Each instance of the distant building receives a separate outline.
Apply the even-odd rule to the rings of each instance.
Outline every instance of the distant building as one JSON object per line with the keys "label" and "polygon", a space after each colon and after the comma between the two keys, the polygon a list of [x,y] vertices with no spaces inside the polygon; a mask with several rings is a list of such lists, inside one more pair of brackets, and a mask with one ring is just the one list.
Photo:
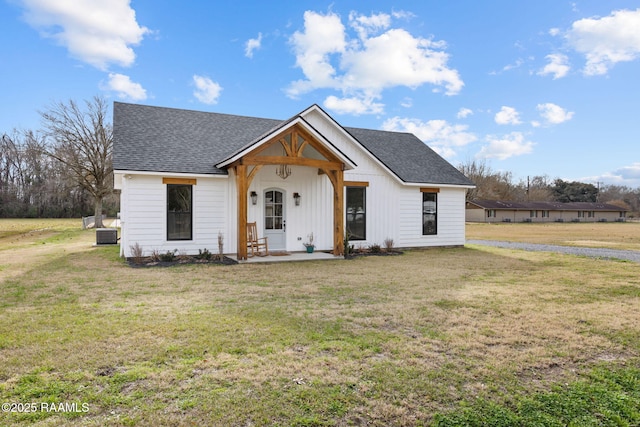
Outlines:
{"label": "distant building", "polygon": [[497,222],[603,222],[614,221],[623,222],[626,218],[627,209],[615,205],[603,203],[581,202],[562,203],[558,202],[519,202],[488,200],[474,200],[466,202],[466,222],[484,222],[488,223]]}

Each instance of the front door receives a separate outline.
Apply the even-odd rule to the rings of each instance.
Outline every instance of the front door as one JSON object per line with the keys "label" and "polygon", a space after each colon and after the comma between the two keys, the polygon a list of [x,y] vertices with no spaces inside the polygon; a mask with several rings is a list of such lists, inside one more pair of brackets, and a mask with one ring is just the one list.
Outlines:
{"label": "front door", "polygon": [[264,203],[265,207],[264,218],[265,230],[264,234],[268,239],[269,250],[286,250],[286,241],[285,237],[286,229],[286,223],[284,197],[284,192],[279,190],[271,189],[264,192]]}

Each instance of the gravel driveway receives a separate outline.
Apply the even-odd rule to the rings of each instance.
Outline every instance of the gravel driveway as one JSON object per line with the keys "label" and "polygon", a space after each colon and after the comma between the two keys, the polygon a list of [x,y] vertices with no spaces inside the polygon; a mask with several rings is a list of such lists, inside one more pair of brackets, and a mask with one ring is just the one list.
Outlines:
{"label": "gravel driveway", "polygon": [[523,250],[536,251],[554,252],[605,259],[617,259],[630,261],[640,263],[640,251],[624,250],[618,250],[602,248],[575,247],[555,245],[526,243],[488,240],[467,240],[466,243],[473,244]]}

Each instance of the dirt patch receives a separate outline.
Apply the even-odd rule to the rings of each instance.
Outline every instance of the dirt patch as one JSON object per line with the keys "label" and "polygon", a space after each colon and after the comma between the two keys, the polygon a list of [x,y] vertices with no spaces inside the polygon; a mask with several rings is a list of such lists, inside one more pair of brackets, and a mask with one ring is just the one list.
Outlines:
{"label": "dirt patch", "polygon": [[0,281],[20,275],[50,260],[54,257],[80,252],[91,248],[91,239],[95,236],[88,232],[82,232],[80,238],[71,238],[56,242],[51,242],[47,240],[59,233],[55,231],[45,229],[36,230],[17,235],[4,237],[0,241],[0,251],[1,255],[0,268]]}

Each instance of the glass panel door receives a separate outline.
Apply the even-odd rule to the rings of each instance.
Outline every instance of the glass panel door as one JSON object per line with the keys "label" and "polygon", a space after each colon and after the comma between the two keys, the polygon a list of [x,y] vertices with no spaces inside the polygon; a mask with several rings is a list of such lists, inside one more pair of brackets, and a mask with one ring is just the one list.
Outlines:
{"label": "glass panel door", "polygon": [[285,249],[286,243],[285,236],[286,226],[284,196],[284,192],[277,190],[267,190],[264,194],[264,213],[265,235],[268,239],[269,249]]}

